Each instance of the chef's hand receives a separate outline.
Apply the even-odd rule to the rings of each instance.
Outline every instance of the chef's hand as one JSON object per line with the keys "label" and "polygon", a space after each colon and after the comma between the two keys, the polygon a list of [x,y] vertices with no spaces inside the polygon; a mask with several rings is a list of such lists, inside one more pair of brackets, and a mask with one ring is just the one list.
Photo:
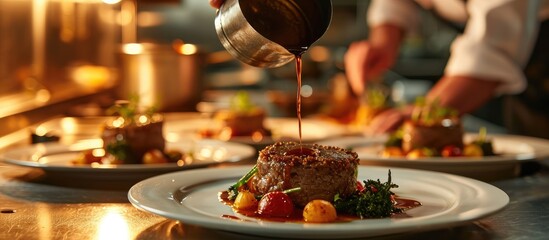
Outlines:
{"label": "chef's hand", "polygon": [[210,5],[214,8],[218,8],[216,9],[220,8],[220,7],[223,3],[226,0],[211,0],[209,1]]}
{"label": "chef's hand", "polygon": [[385,24],[371,28],[369,40],[352,43],[344,56],[345,71],[354,93],[359,97],[364,91],[364,86],[365,82],[374,79],[393,65],[398,54],[399,49],[403,36],[403,30],[395,25]]}
{"label": "chef's hand", "polygon": [[[448,107],[457,110],[460,115],[474,111],[484,104],[493,97],[497,89],[501,82],[496,79],[487,79],[469,76],[448,76],[444,75],[437,83],[426,95],[427,102],[437,101],[442,106]],[[403,108],[387,110],[377,115],[370,123],[365,130],[365,135],[376,135],[385,133],[396,130],[402,124],[405,119],[409,119],[412,113],[413,106],[408,106]]]}
{"label": "chef's hand", "polygon": [[391,132],[397,130],[401,126],[405,119],[410,118],[413,107],[411,106],[407,106],[403,108],[394,108],[386,110],[375,116],[365,129],[364,132],[365,135],[372,136],[379,135]]}

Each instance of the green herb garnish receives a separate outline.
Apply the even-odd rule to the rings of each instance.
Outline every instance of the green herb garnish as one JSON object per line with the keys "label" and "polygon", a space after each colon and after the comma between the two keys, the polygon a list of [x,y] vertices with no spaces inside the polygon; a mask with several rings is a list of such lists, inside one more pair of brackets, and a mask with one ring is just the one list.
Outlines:
{"label": "green herb garnish", "polygon": [[244,91],[240,91],[236,93],[236,94],[231,100],[230,108],[232,111],[245,113],[249,112],[255,108],[255,106],[252,102],[248,93],[248,92]]}
{"label": "green herb garnish", "polygon": [[228,189],[228,199],[232,201],[233,200],[235,200],[238,194],[238,189],[244,185],[255,175],[258,170],[256,165],[254,165],[252,169],[245,175],[236,182],[235,184],[231,185]]}
{"label": "green herb garnish", "polygon": [[439,100],[437,99],[430,101],[423,97],[418,97],[415,102],[413,112],[412,110],[411,119],[413,122],[428,126],[439,124],[445,119],[455,119],[459,117],[459,112],[453,108],[445,107],[441,105]]}
{"label": "green herb garnish", "polygon": [[125,125],[130,125],[135,123],[137,117],[142,116],[147,116],[150,120],[157,111],[156,107],[142,108],[139,104],[139,97],[135,95],[129,97],[129,100],[120,100],[116,101],[114,105],[107,109],[107,115],[117,115],[123,118]]}
{"label": "green herb garnish", "polygon": [[398,185],[391,183],[391,173],[389,169],[388,177],[388,181],[384,183],[380,182],[380,180],[367,180],[363,181],[364,185],[364,190],[358,190],[354,193],[352,195],[343,197],[338,194],[334,197],[334,205],[338,213],[342,213],[354,215],[363,218],[380,218],[387,217],[394,213],[400,213],[402,210],[394,206],[392,195],[391,188],[397,188]]}
{"label": "green herb garnish", "polygon": [[111,143],[107,144],[106,143],[105,150],[106,152],[114,157],[115,160],[124,163],[130,163],[129,160],[135,158],[129,144],[124,140],[117,140]]}

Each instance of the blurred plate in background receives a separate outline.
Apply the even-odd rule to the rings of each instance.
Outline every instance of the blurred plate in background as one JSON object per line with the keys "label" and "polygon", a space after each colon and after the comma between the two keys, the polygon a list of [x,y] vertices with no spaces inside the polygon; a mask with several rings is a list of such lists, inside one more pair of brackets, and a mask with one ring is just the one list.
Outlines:
{"label": "blurred plate in background", "polygon": [[20,166],[36,168],[43,170],[46,174],[53,177],[78,180],[109,181],[116,181],[139,180],[156,175],[169,172],[205,167],[222,163],[233,163],[252,158],[256,153],[255,149],[249,146],[242,144],[211,140],[167,142],[166,146],[166,150],[178,150],[186,154],[191,154],[193,158],[187,159],[182,163],[178,164],[174,163],[156,164],[119,164],[115,165],[91,164],[74,164],[73,161],[77,159],[83,151],[91,149],[101,148],[102,144],[102,139],[90,139],[78,141],[72,144],[50,143],[44,143],[18,147],[8,150],[0,155],[0,160],[6,163]]}
{"label": "blurred plate in background", "polygon": [[[488,139],[492,139],[494,150],[497,156],[475,157],[453,157],[449,158],[441,157],[427,157],[410,160],[405,157],[382,157],[379,153],[383,150],[383,146],[388,136],[371,137],[357,136],[337,138],[318,142],[319,144],[336,146],[351,149],[356,152],[361,160],[360,165],[383,166],[388,166],[419,169],[436,171],[455,174],[470,177],[481,180],[488,181],[510,178],[515,177],[520,173],[521,163],[531,161],[549,156],[549,141],[530,137],[511,135],[496,134],[494,135],[487,135]],[[475,134],[465,134],[465,142],[477,135]]]}

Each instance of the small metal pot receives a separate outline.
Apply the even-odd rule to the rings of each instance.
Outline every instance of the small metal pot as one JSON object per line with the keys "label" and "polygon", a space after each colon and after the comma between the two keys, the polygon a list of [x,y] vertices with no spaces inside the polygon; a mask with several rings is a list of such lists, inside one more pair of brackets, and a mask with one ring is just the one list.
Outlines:
{"label": "small metal pot", "polygon": [[196,103],[200,101],[203,85],[203,73],[206,57],[196,45],[179,43],[169,44],[135,43],[131,43],[122,45],[122,81],[119,87],[119,94],[121,98],[127,98],[133,95],[139,96],[140,103],[146,106],[153,106],[157,107],[162,111],[183,111],[194,110]]}
{"label": "small metal pot", "polygon": [[253,66],[267,68],[279,67],[293,60],[295,55],[303,52],[323,35],[330,25],[332,13],[332,4],[330,0],[226,0],[219,10],[215,19],[215,26],[218,37],[227,51],[240,61]]}

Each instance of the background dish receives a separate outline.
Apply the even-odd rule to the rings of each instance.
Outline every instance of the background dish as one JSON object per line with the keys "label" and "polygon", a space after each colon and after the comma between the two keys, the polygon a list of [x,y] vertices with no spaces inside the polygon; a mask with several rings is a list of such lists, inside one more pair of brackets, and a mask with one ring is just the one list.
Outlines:
{"label": "background dish", "polygon": [[175,163],[157,164],[131,164],[109,165],[75,165],[71,163],[82,151],[102,147],[102,139],[89,139],[87,140],[81,140],[71,144],[51,143],[46,143],[17,147],[0,154],[0,159],[7,163],[20,166],[38,168],[43,170],[49,175],[53,175],[60,177],[107,181],[120,180],[139,180],[159,174],[175,171],[203,167],[223,163],[231,163],[252,158],[256,153],[255,149],[249,146],[242,144],[210,140],[166,142],[166,150],[174,149],[193,154],[192,161],[186,161],[181,166]]}
{"label": "background dish", "polygon": [[[358,220],[346,223],[313,224],[272,222],[257,222],[237,220],[223,217],[223,215],[234,215],[231,208],[220,203],[217,197],[218,192],[224,190],[249,170],[251,166],[226,168],[204,169],[162,175],[147,179],[136,184],[129,190],[128,197],[131,203],[138,208],[168,218],[179,220],[185,223],[220,230],[264,236],[302,238],[337,238],[370,237],[422,230],[423,231],[458,225],[487,216],[505,207],[509,201],[508,196],[501,190],[486,183],[471,179],[448,174],[425,171],[395,168],[391,168],[393,182],[401,186],[394,191],[400,196],[420,201],[424,205],[406,212],[411,218],[391,218]],[[359,166],[358,179],[379,179],[386,182],[388,169],[383,167]]]}
{"label": "background dish", "polygon": [[[244,136],[234,137],[229,141],[243,143],[254,146],[258,150],[277,141],[288,140],[299,141],[298,120],[295,118],[266,118],[263,125],[272,132],[272,136],[266,136],[260,140],[254,140],[250,137]],[[346,132],[345,128],[340,125],[319,119],[304,118],[302,121],[302,142],[313,142],[344,135]],[[191,119],[183,119],[166,122],[165,129],[168,134],[178,136],[187,136],[192,135],[197,136],[200,130],[208,129],[212,130],[221,129],[222,123],[213,119],[203,118],[195,118]]]}
{"label": "background dish", "polygon": [[[34,127],[35,131],[43,134],[48,133],[59,136],[61,143],[69,144],[82,139],[99,138],[101,131],[101,125],[113,117],[66,117],[49,120]],[[220,129],[222,126],[220,121],[209,118],[207,114],[193,113],[164,113],[164,136],[168,142],[175,142],[185,139],[192,138],[197,139],[201,130],[209,129],[212,130]],[[272,131],[273,136],[254,141],[251,137],[235,137],[230,141],[251,145],[259,149],[278,141],[287,139],[292,140],[299,140],[297,118],[265,118],[265,127]],[[302,120],[303,142],[313,142],[344,135],[348,132],[344,127],[335,123],[319,119],[305,118]]]}
{"label": "background dish", "polygon": [[[498,134],[487,135],[493,142],[494,151],[498,154],[497,156],[479,157],[454,157],[450,158],[436,157],[428,157],[411,160],[404,157],[381,157],[379,153],[383,148],[383,144],[387,140],[387,136],[372,137],[356,136],[336,138],[324,141],[316,142],[325,145],[332,145],[344,148],[352,148],[359,156],[362,165],[397,167],[411,168],[436,171],[460,175],[486,181],[490,181],[516,177],[520,172],[521,163],[549,156],[549,141],[547,140],[522,136]],[[477,134],[467,133],[464,137],[464,142],[470,142]]]}

